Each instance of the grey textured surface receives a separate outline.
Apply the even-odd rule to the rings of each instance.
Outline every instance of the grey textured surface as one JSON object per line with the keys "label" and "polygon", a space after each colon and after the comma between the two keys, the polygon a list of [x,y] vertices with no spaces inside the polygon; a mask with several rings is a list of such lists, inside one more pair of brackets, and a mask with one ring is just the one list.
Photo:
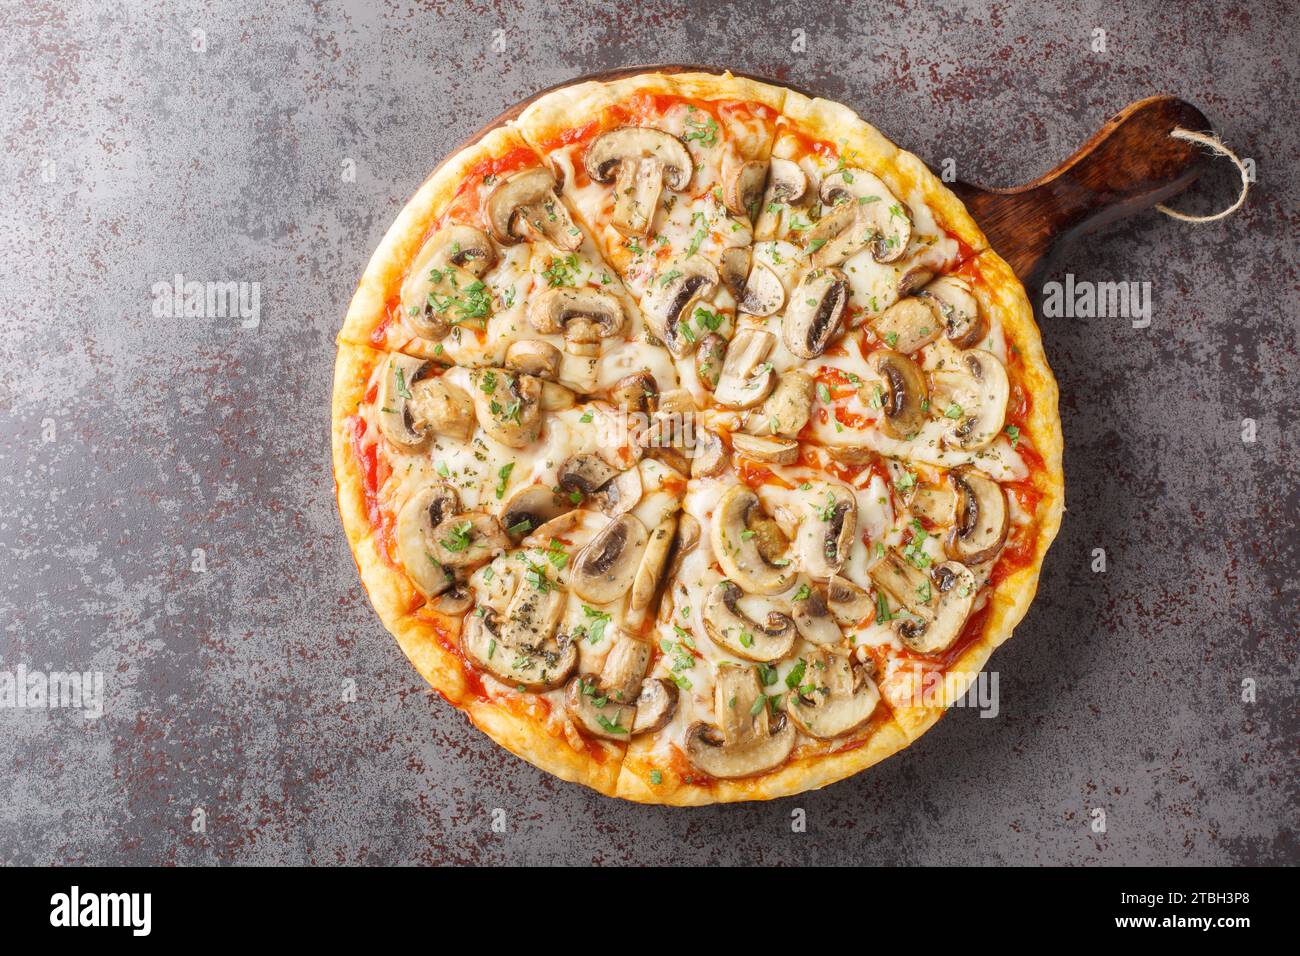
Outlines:
{"label": "grey textured surface", "polygon": [[[1100,863],[1296,863],[1297,451],[1297,73],[1300,19],[1286,2],[1127,5],[1107,3],[795,4],[540,4],[323,5],[286,12],[215,4],[4,3],[0,43],[4,65],[0,298],[5,326],[0,355],[0,667],[104,671],[107,713],[97,721],[68,710],[0,709],[0,861],[117,863],[419,862]],[[426,689],[369,608],[339,526],[326,447],[334,335],[366,259],[406,197],[447,150],[499,111],[541,87],[596,69],[650,61],[702,61],[765,74],[843,101],[931,163],[954,157],[961,178],[994,186],[1027,181],[1065,157],[1117,108],[1155,91],[1178,94],[1202,107],[1227,142],[1256,161],[1259,181],[1244,212],[1224,223],[1193,228],[1148,212],[1070,250],[1062,265],[1081,279],[1152,282],[1154,322],[1142,331],[1120,319],[1050,320],[1043,331],[1062,394],[1070,509],[1028,618],[990,664],[1000,672],[1001,714],[991,721],[958,709],[903,755],[824,791],[766,804],[685,811],[624,805],[550,778],[506,754]],[[153,317],[151,286],[180,272],[190,279],[260,282],[261,323]],[[1176,203],[1202,211],[1231,198],[1227,174]],[[506,810],[507,833],[492,833],[491,809]],[[1093,548],[1106,549],[1107,573],[1091,572]],[[807,811],[807,832],[790,832],[793,809]],[[1107,30],[1107,52],[1089,49],[1093,29]],[[194,548],[206,549],[206,573],[190,571]],[[1258,422],[1257,441],[1241,441],[1242,419]],[[1106,811],[1107,832],[1092,831],[1093,808]],[[206,833],[191,831],[195,807],[206,812]],[[1256,681],[1256,703],[1240,700],[1246,678]],[[797,29],[806,31],[807,52],[789,50]],[[342,701],[344,680],[356,681],[357,702]]]}

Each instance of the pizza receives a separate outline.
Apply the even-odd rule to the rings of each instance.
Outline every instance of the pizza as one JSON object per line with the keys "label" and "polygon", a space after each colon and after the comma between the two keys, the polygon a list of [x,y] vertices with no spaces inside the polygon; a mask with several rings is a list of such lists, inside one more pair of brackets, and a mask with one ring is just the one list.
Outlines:
{"label": "pizza", "polygon": [[919,161],[841,105],[728,73],[679,72],[575,83],[544,94],[446,160],[403,208],[366,268],[339,335],[332,411],[334,468],[342,521],[366,590],[381,620],[428,683],[499,744],[552,774],[628,800],[679,805],[781,797],[842,779],[908,746],[956,701],[1026,612],[1064,507],[1057,391],[1024,290],[955,196]]}

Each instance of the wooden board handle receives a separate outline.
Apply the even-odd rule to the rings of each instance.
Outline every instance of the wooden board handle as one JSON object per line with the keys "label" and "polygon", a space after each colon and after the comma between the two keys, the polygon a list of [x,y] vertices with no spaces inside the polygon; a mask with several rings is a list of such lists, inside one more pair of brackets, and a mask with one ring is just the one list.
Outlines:
{"label": "wooden board handle", "polygon": [[1201,172],[1207,158],[1195,144],[1169,137],[1176,127],[1194,131],[1210,131],[1210,124],[1197,108],[1176,98],[1160,96],[1137,101],[1118,113],[1066,161],[1042,177],[1024,186],[1003,190],[987,189],[958,182],[953,187],[987,236],[993,249],[999,253],[1023,281],[1029,281],[1048,266],[1048,253],[1058,241],[1080,235],[1165,200],[1187,188]]}

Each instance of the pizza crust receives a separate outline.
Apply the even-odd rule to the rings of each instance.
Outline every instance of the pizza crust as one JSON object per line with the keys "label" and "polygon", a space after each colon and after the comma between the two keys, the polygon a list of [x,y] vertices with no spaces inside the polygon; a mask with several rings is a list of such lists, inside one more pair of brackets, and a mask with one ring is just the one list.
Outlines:
{"label": "pizza crust", "polygon": [[[729,74],[645,74],[608,83],[588,82],[555,90],[539,98],[511,125],[494,129],[444,162],[406,204],[371,258],[349,308],[340,337],[334,384],[332,443],[337,495],[344,528],[364,585],[384,625],[426,681],[496,742],[549,773],[636,802],[689,805],[780,797],[823,786],[854,774],[904,748],[940,718],[944,708],[909,707],[891,715],[883,702],[867,732],[849,746],[825,754],[814,744],[772,773],[746,780],[690,783],[683,774],[663,770],[652,738],[635,738],[630,746],[566,735],[562,721],[542,719],[534,708],[484,696],[477,676],[468,671],[458,649],[459,621],[432,610],[393,560],[372,525],[364,474],[355,454],[350,422],[384,353],[372,345],[431,358],[431,343],[408,336],[390,317],[390,305],[418,248],[461,193],[463,180],[476,167],[522,148],[533,152],[537,166],[543,161],[531,144],[543,145],[575,126],[575,118],[595,116],[621,99],[639,92],[675,93],[695,98],[753,100],[785,113],[785,120],[807,134],[840,144],[855,163],[874,172],[902,197],[919,191],[944,227],[977,253],[983,282],[975,287],[982,308],[998,310],[1006,337],[1019,351],[1021,380],[1034,398],[1022,433],[1046,465],[1034,478],[1041,497],[1033,560],[995,586],[983,633],[948,669],[963,691],[1024,615],[1034,595],[1043,557],[1059,528],[1064,500],[1057,390],[1025,292],[1004,261],[993,252],[960,201],[915,156],[900,150],[842,105]],[[655,769],[664,777],[657,784],[650,778]]]}

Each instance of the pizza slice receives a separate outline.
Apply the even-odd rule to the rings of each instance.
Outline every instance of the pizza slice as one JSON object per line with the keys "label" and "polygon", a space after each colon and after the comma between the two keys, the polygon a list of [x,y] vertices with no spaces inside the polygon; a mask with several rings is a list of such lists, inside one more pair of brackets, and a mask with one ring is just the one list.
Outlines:
{"label": "pizza slice", "polygon": [[602,250],[637,299],[650,332],[678,359],[683,375],[690,377],[693,352],[701,340],[728,336],[749,267],[753,217],[757,212],[784,90],[728,75],[681,74],[641,76],[608,84],[586,83],[547,95],[524,111],[517,123],[522,135],[542,153],[562,184],[562,193],[600,242]]}

